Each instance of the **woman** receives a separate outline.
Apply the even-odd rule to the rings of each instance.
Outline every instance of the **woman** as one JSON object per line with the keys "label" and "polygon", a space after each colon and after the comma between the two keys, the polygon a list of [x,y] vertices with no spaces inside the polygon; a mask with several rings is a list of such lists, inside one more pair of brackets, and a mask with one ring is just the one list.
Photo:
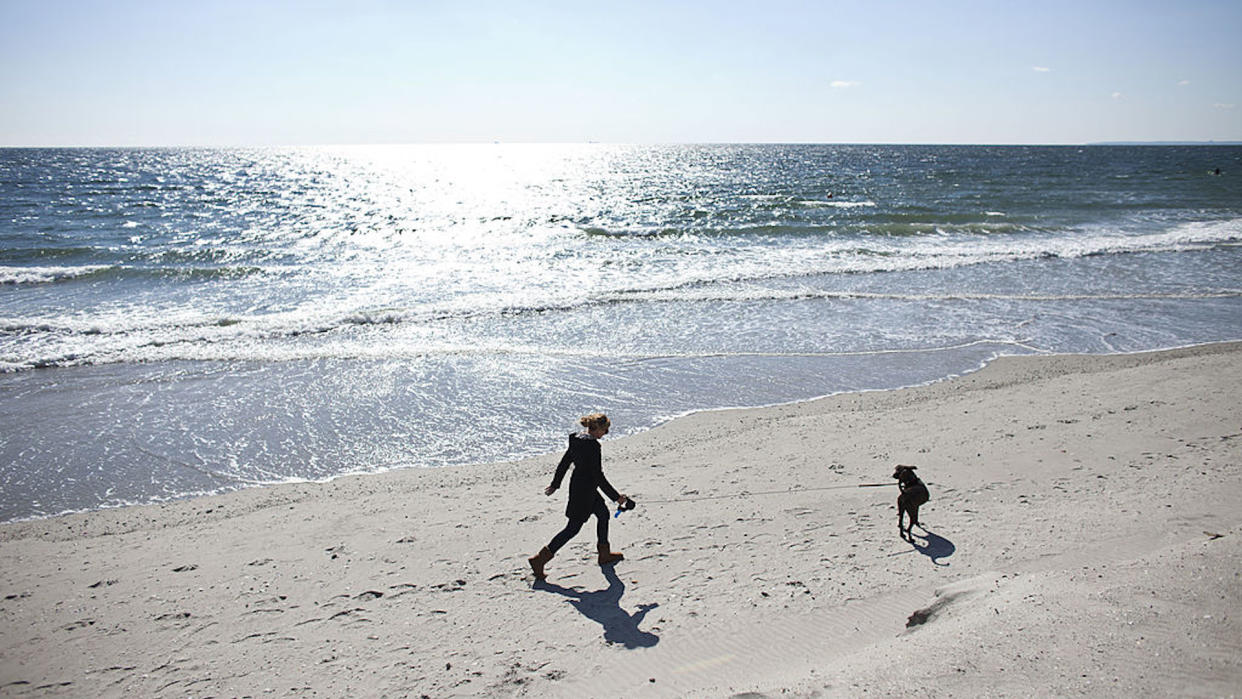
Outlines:
{"label": "woman", "polygon": [[538,554],[528,559],[537,580],[545,579],[544,567],[563,546],[578,533],[585,522],[593,515],[597,518],[597,530],[599,565],[605,565],[622,560],[624,555],[610,551],[608,540],[609,510],[596,489],[600,489],[620,505],[626,504],[627,496],[618,493],[605,477],[602,471],[599,439],[609,432],[610,420],[600,412],[580,418],[579,422],[586,431],[570,434],[568,448],[557,467],[551,485],[545,489],[545,495],[552,495],[560,486],[563,478],[571,463],[575,466],[570,481],[568,503],[565,513],[569,523]]}

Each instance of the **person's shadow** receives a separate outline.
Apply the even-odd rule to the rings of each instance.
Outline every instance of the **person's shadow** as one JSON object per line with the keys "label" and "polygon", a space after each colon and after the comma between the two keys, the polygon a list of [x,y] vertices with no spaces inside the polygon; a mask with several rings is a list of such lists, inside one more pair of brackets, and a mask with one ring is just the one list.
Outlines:
{"label": "person's shadow", "polygon": [[928,557],[935,566],[948,566],[948,563],[940,563],[939,559],[947,558],[953,555],[956,549],[955,545],[947,539],[938,535],[922,526],[917,525],[925,532],[924,541],[920,541],[917,537],[912,536],[908,541],[913,545],[915,550]]}
{"label": "person's shadow", "polygon": [[621,608],[620,601],[626,588],[615,572],[613,564],[601,567],[609,583],[607,588],[595,591],[584,591],[568,588],[541,580],[535,582],[534,589],[552,592],[567,597],[570,604],[586,617],[603,625],[605,642],[621,644],[628,649],[651,647],[658,643],[659,637],[652,633],[643,631],[638,628],[648,611],[659,605],[654,603],[639,605],[638,610],[632,615]]}

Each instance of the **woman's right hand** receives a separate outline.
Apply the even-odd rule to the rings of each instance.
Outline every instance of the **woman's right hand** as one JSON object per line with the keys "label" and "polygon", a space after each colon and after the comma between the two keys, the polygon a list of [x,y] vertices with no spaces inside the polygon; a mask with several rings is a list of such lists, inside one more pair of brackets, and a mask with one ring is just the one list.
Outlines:
{"label": "woman's right hand", "polygon": [[556,487],[552,486],[548,486],[545,490],[545,495],[551,496],[557,489]]}

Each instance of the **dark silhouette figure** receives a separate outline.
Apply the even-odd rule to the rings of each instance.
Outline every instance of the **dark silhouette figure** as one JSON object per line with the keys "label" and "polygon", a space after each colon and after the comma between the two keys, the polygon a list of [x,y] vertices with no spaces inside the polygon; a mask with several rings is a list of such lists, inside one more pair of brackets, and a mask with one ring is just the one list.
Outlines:
{"label": "dark silhouette figure", "polygon": [[549,496],[559,489],[571,464],[575,467],[570,480],[568,504],[566,510],[567,524],[550,542],[528,561],[537,581],[546,578],[545,566],[566,543],[576,535],[592,515],[597,519],[597,535],[598,561],[601,566],[615,563],[625,558],[621,553],[611,551],[608,539],[609,521],[609,510],[598,491],[602,490],[611,499],[626,509],[633,508],[625,494],[618,492],[606,479],[602,470],[599,440],[610,431],[610,422],[605,414],[595,413],[581,418],[579,422],[587,431],[570,434],[568,448],[557,467],[552,483],[543,491]]}
{"label": "dark silhouette figure", "polygon": [[586,617],[600,624],[604,631],[604,640],[609,643],[621,644],[628,649],[651,647],[658,643],[659,637],[652,633],[640,630],[639,625],[650,610],[659,604],[643,604],[638,606],[638,610],[632,615],[621,608],[620,603],[625,587],[612,566],[606,566],[601,569],[609,582],[608,588],[595,591],[585,591],[568,588],[542,580],[536,582],[533,589],[549,591],[567,597],[570,603]]}
{"label": "dark silhouette figure", "polygon": [[925,532],[925,543],[919,541],[917,537],[912,534],[908,540],[918,552],[928,557],[935,566],[948,566],[948,563],[940,563],[939,559],[948,558],[955,553],[956,547],[951,541],[932,532],[919,524],[919,528]]}
{"label": "dark silhouette figure", "polygon": [[[929,501],[929,492],[926,486],[914,473],[917,467],[898,464],[892,476],[898,480],[900,491],[897,502],[899,533],[902,538],[908,541],[912,540],[911,527],[919,525],[918,515],[919,507]],[[909,524],[903,526],[903,515],[908,516]]]}

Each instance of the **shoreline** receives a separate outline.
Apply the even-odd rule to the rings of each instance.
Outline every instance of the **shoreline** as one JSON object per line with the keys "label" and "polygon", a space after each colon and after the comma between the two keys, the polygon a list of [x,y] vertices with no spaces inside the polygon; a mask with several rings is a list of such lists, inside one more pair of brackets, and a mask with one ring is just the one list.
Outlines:
{"label": "shoreline", "polygon": [[[26,516],[0,522],[0,526],[34,522],[116,510],[147,507],[160,507],[209,498],[223,497],[252,490],[329,484],[337,480],[358,477],[381,477],[391,473],[409,470],[431,470],[473,468],[485,468],[492,465],[518,463],[536,459],[559,459],[559,452],[543,452],[506,459],[434,466],[400,465],[373,471],[353,471],[320,478],[290,478],[286,480],[252,484],[206,492],[198,492],[141,502],[129,502],[103,505],[91,508],[65,510],[57,513]],[[1013,358],[1066,356],[1073,357],[1118,357],[1175,352],[1219,345],[1242,344],[1242,339],[1184,344],[1153,350],[1119,351],[1099,354],[1089,353],[1053,353],[1038,351],[1031,354],[1003,355],[984,360],[971,369],[916,383],[894,387],[838,391],[804,398],[751,405],[737,405],[692,409],[674,414],[655,417],[655,424],[608,440],[612,442],[637,436],[701,413],[772,409],[810,403],[845,395],[893,392],[920,388],[957,380],[978,373],[997,361]],[[952,350],[978,344],[991,345],[991,341],[978,341],[959,346],[907,349],[862,353],[858,354],[917,354]],[[566,420],[565,425],[569,425],[574,421]]]}
{"label": "shoreline", "polygon": [[[109,483],[107,493],[100,492],[104,484],[96,483],[85,493],[97,502],[82,508],[66,508],[54,513],[17,515],[5,520],[0,520],[0,524],[8,524],[118,509],[177,503],[189,500],[215,497],[257,488],[276,488],[299,484],[320,484],[329,483],[336,479],[360,476],[382,476],[387,473],[412,469],[468,468],[486,466],[487,464],[517,462],[527,459],[549,457],[560,438],[550,438],[543,441],[552,451],[542,447],[512,446],[490,453],[485,457],[474,454],[466,461],[434,462],[425,466],[419,462],[397,461],[394,465],[371,468],[355,468],[350,471],[322,477],[284,476],[278,479],[264,480],[249,476],[240,476],[210,468],[202,469],[186,461],[182,452],[156,453],[164,450],[148,451],[142,448],[143,457],[152,460],[140,465],[136,470],[145,474],[137,482],[151,478],[153,483],[178,478],[176,471],[183,467],[210,474],[216,483],[225,482],[225,484],[186,490],[177,495],[155,494],[144,498],[112,494],[112,488],[133,490],[134,479],[121,483]],[[1013,345],[1007,341],[977,340],[969,343],[921,348],[857,351],[845,351],[823,355],[793,353],[780,355],[775,358],[788,363],[803,359],[834,359],[899,357],[905,355],[921,358],[937,355],[960,355],[960,360],[941,367],[947,374],[937,374],[933,371],[914,371],[907,375],[892,375],[888,379],[894,385],[884,385],[877,381],[871,389],[837,389],[819,393],[809,391],[802,397],[764,402],[764,391],[757,391],[747,399],[755,401],[753,405],[720,405],[716,407],[702,407],[671,411],[653,410],[625,416],[639,419],[627,421],[617,417],[615,411],[609,410],[615,421],[620,423],[622,431],[611,439],[634,436],[698,412],[745,410],[798,404],[852,392],[897,390],[931,384],[982,369],[990,361],[989,354],[995,354],[999,347]],[[148,371],[149,364],[108,364],[81,366],[52,370],[68,372],[69,379],[61,378],[66,384],[92,382],[96,372],[101,372],[112,385],[136,380],[147,381],[152,374],[159,376],[161,370]],[[547,438],[576,427],[576,413],[560,413],[556,417],[556,423],[541,422],[537,430]],[[240,368],[210,360],[195,361],[175,360],[172,364],[188,363],[196,371],[201,371],[208,375],[216,375],[221,368],[244,372],[251,368],[243,363]],[[704,355],[707,359],[720,360],[750,359],[748,355],[726,354],[720,355]],[[41,502],[41,496],[57,488],[46,488],[39,493],[28,493],[25,502]],[[70,473],[76,468],[79,477],[87,473],[81,463],[74,463],[65,470]],[[89,456],[87,463],[93,464],[103,458],[103,452],[95,450]],[[64,477],[56,484],[71,489],[76,479]],[[797,375],[793,365],[783,367],[777,374]],[[509,437],[517,442],[530,432],[524,431],[514,435],[511,430]],[[113,441],[112,448],[128,449],[127,443]],[[389,433],[383,437],[389,440],[402,436]],[[14,503],[5,503],[11,507],[5,509],[21,511]],[[33,463],[28,463],[29,471],[38,472]],[[767,358],[763,353],[755,353],[754,358]],[[125,415],[124,408],[133,406],[123,406],[117,415]],[[824,371],[822,375],[833,376],[833,371]],[[1018,344],[1036,354],[1037,350]],[[45,380],[54,384],[52,375]],[[227,437],[216,432],[215,438]],[[108,498],[107,502],[97,503],[104,497]],[[98,394],[91,394],[94,400],[98,400]],[[775,391],[786,395],[791,391]],[[721,394],[709,394],[709,398]],[[171,410],[180,410],[175,405]],[[50,409],[55,413],[56,405]],[[631,426],[633,431],[625,431]]]}
{"label": "shoreline", "polygon": [[[1241,600],[1242,522],[1230,493],[1242,484],[1242,431],[1234,399],[1242,387],[1242,341],[1137,353],[1000,357],[971,373],[910,388],[838,394],[774,406],[698,411],[604,444],[604,469],[615,486],[637,498],[639,509],[611,521],[614,546],[628,557],[614,568],[595,567],[589,526],[548,565],[549,584],[533,587],[525,560],[563,524],[563,495],[543,497],[556,454],[490,464],[393,471],[255,488],[173,502],[115,508],[0,524],[4,635],[0,661],[0,694],[262,693],[597,696],[621,691],[653,696],[718,696],[741,691],[849,696],[898,693],[1159,692],[1218,694],[1242,682],[1242,621],[1232,611]],[[895,488],[856,488],[887,478],[894,462],[916,463],[932,492],[918,545],[902,542],[893,530]],[[916,609],[928,611],[922,625],[904,626]]]}

